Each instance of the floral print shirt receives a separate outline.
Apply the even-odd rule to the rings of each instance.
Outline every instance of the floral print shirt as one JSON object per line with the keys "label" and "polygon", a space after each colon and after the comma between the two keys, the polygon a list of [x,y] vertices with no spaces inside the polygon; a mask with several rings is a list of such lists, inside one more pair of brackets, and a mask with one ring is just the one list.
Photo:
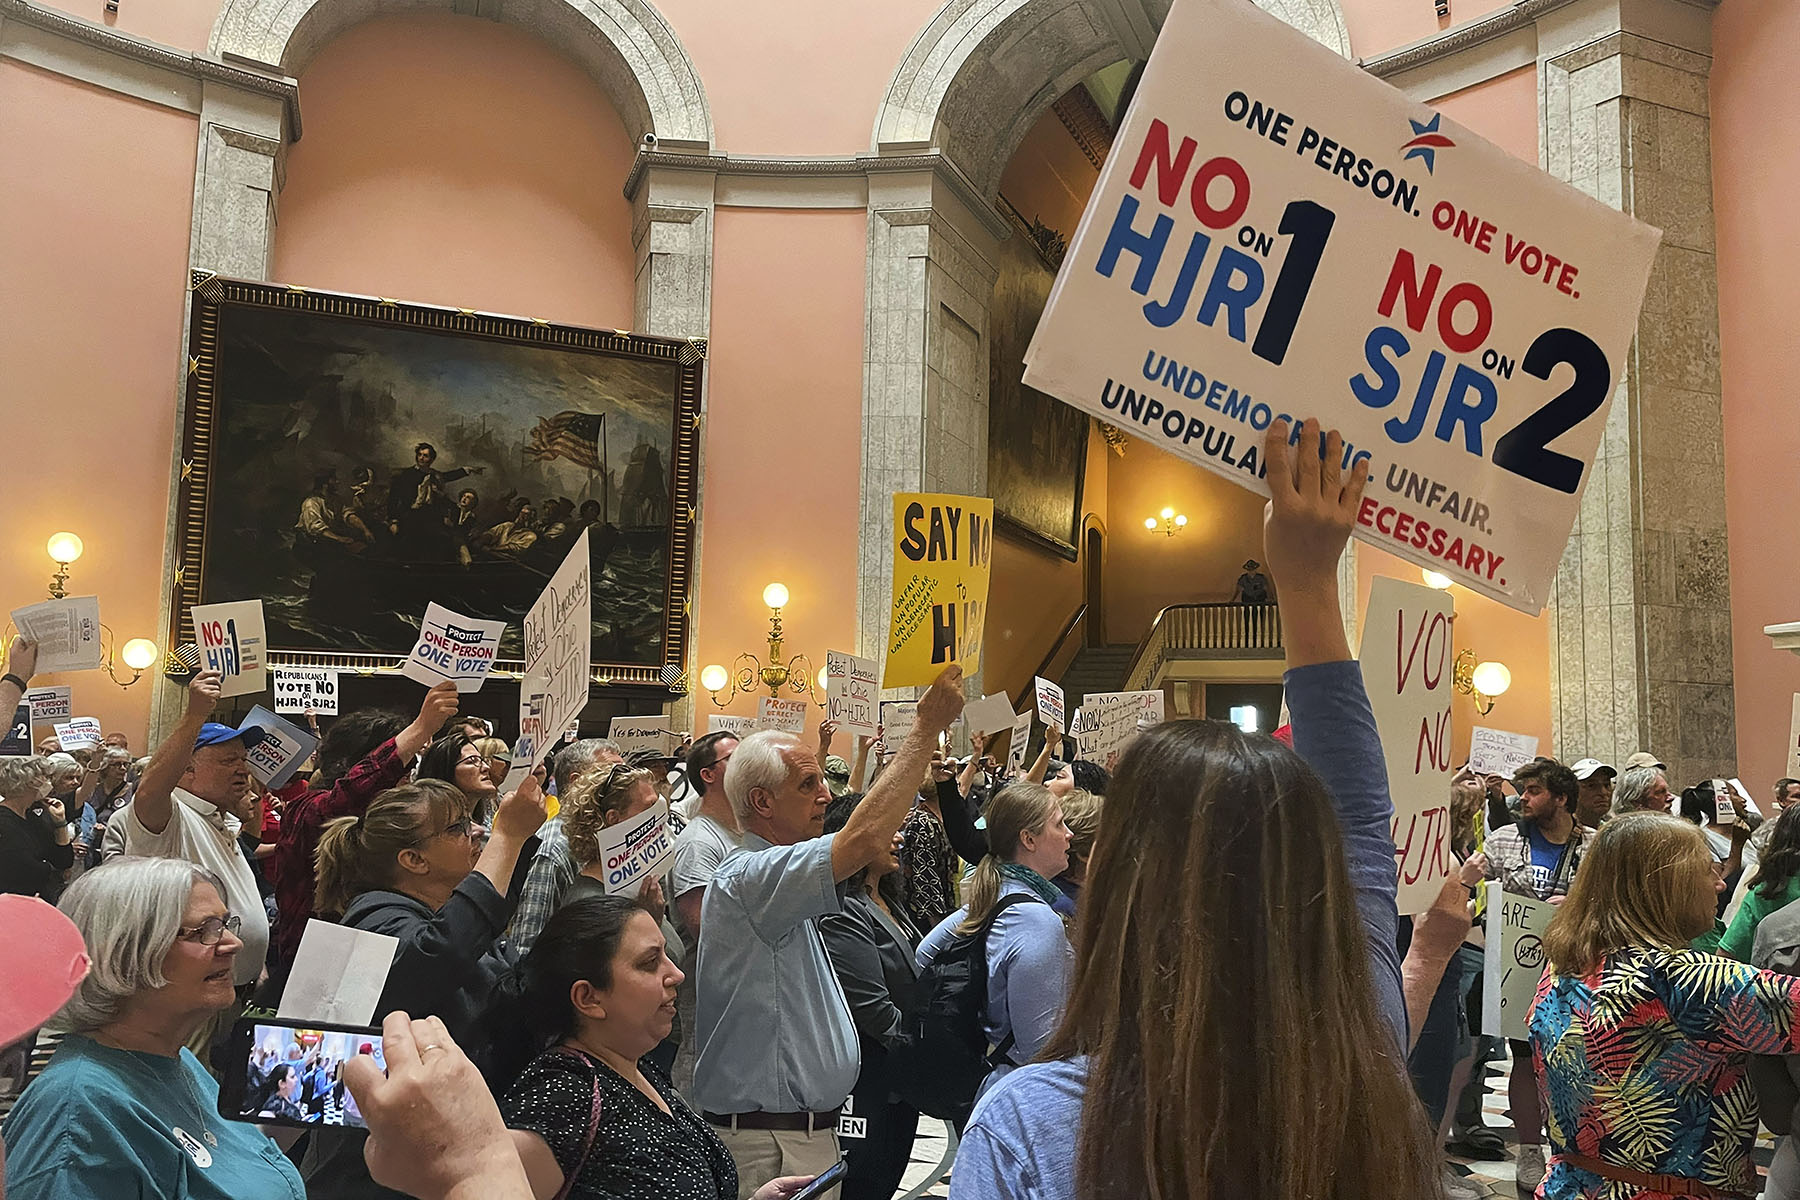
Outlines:
{"label": "floral print shirt", "polygon": [[901,826],[903,842],[899,857],[903,904],[916,927],[923,930],[931,930],[957,906],[953,898],[953,873],[955,858],[942,821],[922,804],[915,802]]}
{"label": "floral print shirt", "polygon": [[1631,948],[1610,954],[1599,969],[1581,978],[1545,971],[1530,1016],[1531,1043],[1544,1089],[1552,1154],[1540,1195],[1545,1200],[1657,1200],[1666,1195],[1597,1176],[1561,1161],[1566,1152],[1581,1153],[1634,1171],[1698,1179],[1717,1191],[1752,1197],[1759,1188],[1751,1155],[1759,1109],[1746,1064],[1749,1054],[1790,1054],[1800,1051],[1800,980],[1697,951]]}

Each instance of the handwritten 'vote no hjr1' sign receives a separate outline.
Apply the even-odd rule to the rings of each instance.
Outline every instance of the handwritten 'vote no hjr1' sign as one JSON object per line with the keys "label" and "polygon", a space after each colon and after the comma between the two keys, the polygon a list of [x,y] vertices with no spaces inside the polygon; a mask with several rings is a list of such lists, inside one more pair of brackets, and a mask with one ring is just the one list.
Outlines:
{"label": "handwritten 'vote no hjr1' sign", "polygon": [[1243,0],[1176,0],[1026,354],[1025,382],[1264,495],[1263,433],[1278,417],[1313,418],[1344,433],[1343,467],[1367,458],[1372,480],[1358,516],[1357,536],[1524,612],[1540,611],[1572,526],[1636,323],[1659,234],[1478,138]]}

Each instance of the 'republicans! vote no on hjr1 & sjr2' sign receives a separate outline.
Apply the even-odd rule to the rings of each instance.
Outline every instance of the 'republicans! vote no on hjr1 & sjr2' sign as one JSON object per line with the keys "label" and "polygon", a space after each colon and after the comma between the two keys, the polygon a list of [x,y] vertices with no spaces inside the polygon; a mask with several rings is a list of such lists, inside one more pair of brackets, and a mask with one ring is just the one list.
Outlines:
{"label": "'republicans! vote no on hjr1 & sjr2' sign", "polygon": [[1478,138],[1243,0],[1176,0],[1026,354],[1025,382],[1264,495],[1263,434],[1277,417],[1313,418],[1344,433],[1343,467],[1368,458],[1371,477],[1356,536],[1527,613],[1543,609],[1625,364],[1659,234]]}

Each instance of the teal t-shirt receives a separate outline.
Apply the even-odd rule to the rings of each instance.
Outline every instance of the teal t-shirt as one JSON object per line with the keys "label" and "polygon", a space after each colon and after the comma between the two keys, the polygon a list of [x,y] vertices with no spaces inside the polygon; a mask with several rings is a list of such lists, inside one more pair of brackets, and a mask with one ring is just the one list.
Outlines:
{"label": "teal t-shirt", "polygon": [[306,1200],[300,1175],[272,1141],[254,1125],[222,1118],[217,1112],[218,1086],[185,1048],[177,1059],[109,1048],[76,1034],[63,1042],[43,1071],[24,1091],[4,1127],[8,1200],[58,1200],[75,1195],[129,1200]]}

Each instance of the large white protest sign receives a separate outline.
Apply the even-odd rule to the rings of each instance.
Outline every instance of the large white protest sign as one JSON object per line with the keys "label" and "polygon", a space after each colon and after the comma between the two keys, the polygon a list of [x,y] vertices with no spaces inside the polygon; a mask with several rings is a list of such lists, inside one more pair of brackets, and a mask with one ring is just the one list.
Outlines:
{"label": "large white protest sign", "polygon": [[49,686],[29,689],[23,696],[30,707],[32,720],[36,722],[52,722],[72,717],[72,692],[69,686]]}
{"label": "large white protest sign", "polygon": [[492,668],[506,621],[466,617],[432,601],[428,606],[421,623],[420,634],[402,671],[404,675],[429,687],[445,681],[455,681],[459,694],[479,691]]}
{"label": "large white protest sign", "polygon": [[1010,698],[1004,692],[984,696],[980,699],[968,702],[965,707],[962,718],[967,728],[973,733],[979,733],[990,737],[1010,728],[1015,718]]}
{"label": "large white protest sign", "polygon": [[673,852],[673,841],[668,832],[669,805],[665,799],[638,816],[605,828],[598,833],[599,859],[604,871],[603,885],[608,895],[636,894],[646,878],[654,876]]}
{"label": "large white protest sign", "polygon": [[1009,776],[1016,775],[1022,770],[1030,738],[1034,714],[1030,708],[1017,715],[1012,726],[1008,751],[1007,772]]}
{"label": "large white protest sign", "polygon": [[1025,382],[1265,496],[1260,443],[1275,417],[1313,417],[1344,432],[1343,464],[1368,457],[1371,479],[1356,536],[1527,613],[1540,612],[1571,529],[1629,349],[1659,233],[1495,147],[1243,0],[1178,0],[1170,11],[1026,355]]}
{"label": "large white protest sign", "polygon": [[339,711],[338,673],[334,670],[284,667],[271,667],[270,671],[274,698],[274,711],[278,713],[304,713],[310,711],[316,715],[337,715]]}
{"label": "large white protest sign", "polygon": [[1087,693],[1071,729],[1077,740],[1080,757],[1113,770],[1124,747],[1139,730],[1163,723],[1165,711],[1165,697],[1161,690],[1104,693]]}
{"label": "large white protest sign", "polygon": [[301,765],[318,747],[320,739],[309,732],[257,704],[238,728],[246,730],[255,728],[261,731],[254,743],[246,741],[246,762],[250,773],[270,789],[280,789],[291,779]]}
{"label": "large white protest sign", "polygon": [[837,724],[838,730],[851,736],[873,737],[877,723],[879,698],[879,666],[875,660],[837,651],[827,651],[826,661],[827,681],[827,716]]}
{"label": "large white protest sign", "polygon": [[1526,1041],[1529,1033],[1529,1015],[1547,958],[1541,941],[1557,907],[1530,897],[1505,892],[1499,881],[1486,884],[1488,921],[1486,939],[1483,988],[1484,1005],[1482,1033]]}
{"label": "large white protest sign", "polygon": [[606,736],[617,744],[627,756],[636,751],[648,750],[664,754],[672,753],[681,743],[680,735],[669,728],[670,719],[662,713],[644,716],[616,716],[611,718]]}
{"label": "large white protest sign", "polygon": [[59,672],[98,669],[103,658],[102,634],[97,596],[84,596],[49,600],[12,611],[11,618],[19,633],[37,646],[36,672],[46,674]]}
{"label": "large white protest sign", "polygon": [[1537,737],[1481,727],[1472,727],[1469,768],[1481,775],[1497,775],[1508,780],[1512,779],[1514,770],[1529,763],[1536,757],[1539,741]]}
{"label": "large white protest sign", "polygon": [[84,750],[100,745],[102,740],[102,727],[98,719],[90,717],[77,717],[68,722],[55,724],[53,728],[60,747],[64,751]]}
{"label": "large white protest sign", "polygon": [[808,704],[807,700],[765,696],[759,698],[757,723],[759,728],[776,730],[794,734],[805,733]]}
{"label": "large white protest sign", "polygon": [[707,733],[725,732],[741,738],[746,737],[761,728],[756,718],[724,714],[709,714]]}
{"label": "large white protest sign", "polygon": [[265,627],[262,601],[258,599],[192,607],[191,614],[201,660],[199,669],[220,671],[223,676],[221,696],[226,697],[263,692],[266,685],[265,654]]}
{"label": "large white protest sign", "polygon": [[532,739],[529,764],[536,767],[557,735],[575,721],[589,698],[592,616],[591,569],[588,532],[584,530],[526,617],[523,626],[526,669],[520,692],[520,732]]}
{"label": "large white protest sign", "polygon": [[1387,577],[1373,579],[1359,659],[1385,756],[1394,811],[1393,829],[1399,881],[1398,910],[1403,916],[1422,912],[1433,903],[1456,864],[1450,845],[1449,810],[1451,731],[1453,602],[1449,593]]}
{"label": "large white protest sign", "polygon": [[1065,729],[1065,697],[1063,689],[1055,683],[1040,677],[1034,677],[1035,706],[1038,720],[1047,726],[1054,726],[1059,729]]}

